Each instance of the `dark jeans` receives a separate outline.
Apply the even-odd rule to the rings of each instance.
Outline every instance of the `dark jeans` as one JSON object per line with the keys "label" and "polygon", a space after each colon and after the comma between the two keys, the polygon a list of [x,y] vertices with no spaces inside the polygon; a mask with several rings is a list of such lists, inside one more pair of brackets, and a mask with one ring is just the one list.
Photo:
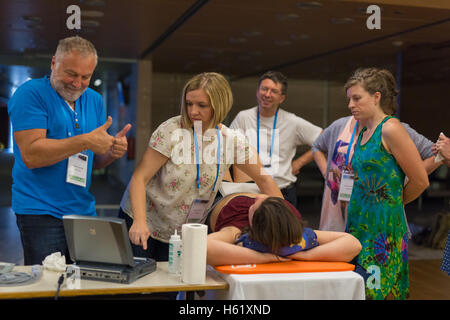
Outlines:
{"label": "dark jeans", "polygon": [[[169,247],[168,243],[161,242],[150,237],[147,241],[147,250],[144,250],[142,246],[138,246],[131,243],[132,250],[135,257],[144,257],[151,258],[157,261],[168,261],[168,255]],[[119,212],[118,217],[125,220],[128,230],[132,227],[133,219],[120,209]]]}
{"label": "dark jeans", "polygon": [[297,184],[293,183],[287,187],[280,190],[282,192],[284,199],[290,202],[294,207],[298,209],[297,204],[297,194],[296,185]]}
{"label": "dark jeans", "polygon": [[24,255],[24,264],[27,265],[42,264],[45,257],[53,253],[58,252],[65,256],[67,264],[72,264],[68,249],[62,220],[49,215],[38,215],[20,214],[16,213],[17,225],[20,232]]}

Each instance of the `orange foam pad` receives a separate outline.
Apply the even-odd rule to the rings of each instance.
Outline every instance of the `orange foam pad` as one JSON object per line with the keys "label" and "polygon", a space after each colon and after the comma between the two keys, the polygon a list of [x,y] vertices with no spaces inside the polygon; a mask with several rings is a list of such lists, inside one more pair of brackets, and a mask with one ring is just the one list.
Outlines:
{"label": "orange foam pad", "polygon": [[294,273],[317,272],[353,271],[356,267],[352,264],[343,262],[333,262],[311,261],[288,261],[286,262],[279,262],[263,264],[233,265],[228,265],[216,266],[215,269],[221,273],[230,274],[253,274],[276,273]]}

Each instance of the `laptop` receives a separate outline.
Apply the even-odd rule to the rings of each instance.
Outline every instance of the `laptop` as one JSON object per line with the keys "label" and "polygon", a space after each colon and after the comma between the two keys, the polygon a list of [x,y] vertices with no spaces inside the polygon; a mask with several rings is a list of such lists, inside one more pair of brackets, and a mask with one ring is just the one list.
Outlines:
{"label": "laptop", "polygon": [[119,218],[107,217],[96,217],[76,215],[68,215],[63,217],[64,230],[71,260],[80,268],[80,276],[84,279],[123,283],[131,283],[143,276],[151,273],[156,270],[156,261],[149,258],[133,257],[131,246],[126,226],[125,220]]}

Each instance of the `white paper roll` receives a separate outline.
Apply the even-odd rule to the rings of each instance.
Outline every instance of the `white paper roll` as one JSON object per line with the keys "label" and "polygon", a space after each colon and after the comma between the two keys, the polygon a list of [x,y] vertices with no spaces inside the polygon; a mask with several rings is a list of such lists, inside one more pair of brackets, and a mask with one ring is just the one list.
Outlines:
{"label": "white paper roll", "polygon": [[187,224],[182,224],[182,281],[189,284],[204,284],[206,276],[206,261],[207,239],[207,226],[203,224],[191,223]]}

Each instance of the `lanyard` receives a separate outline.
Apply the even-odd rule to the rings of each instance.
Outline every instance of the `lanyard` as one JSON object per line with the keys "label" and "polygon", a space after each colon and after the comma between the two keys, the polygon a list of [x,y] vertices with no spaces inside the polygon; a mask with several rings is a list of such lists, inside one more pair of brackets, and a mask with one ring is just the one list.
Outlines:
{"label": "lanyard", "polygon": [[354,138],[358,124],[358,119],[355,124],[355,127],[352,134],[348,148],[345,161],[345,166],[348,167],[349,158],[351,147],[353,143]]}
{"label": "lanyard", "polygon": [[[271,138],[270,157],[271,160],[272,156],[274,141],[276,125],[279,108],[277,108],[274,118],[273,127]],[[260,121],[260,117],[259,110],[257,107],[257,152],[259,156],[259,135]]]}
{"label": "lanyard", "polygon": [[[197,171],[196,176],[196,185],[198,190],[200,188],[199,183],[199,170],[200,172],[199,163],[199,150],[198,146],[197,135],[194,128],[193,127],[194,143],[195,150],[196,166]],[[218,127],[219,126],[216,126],[216,130],[218,142],[217,163],[216,177],[213,186],[212,190],[214,191],[218,178],[219,174],[220,164],[221,142],[220,137],[220,133]]]}

